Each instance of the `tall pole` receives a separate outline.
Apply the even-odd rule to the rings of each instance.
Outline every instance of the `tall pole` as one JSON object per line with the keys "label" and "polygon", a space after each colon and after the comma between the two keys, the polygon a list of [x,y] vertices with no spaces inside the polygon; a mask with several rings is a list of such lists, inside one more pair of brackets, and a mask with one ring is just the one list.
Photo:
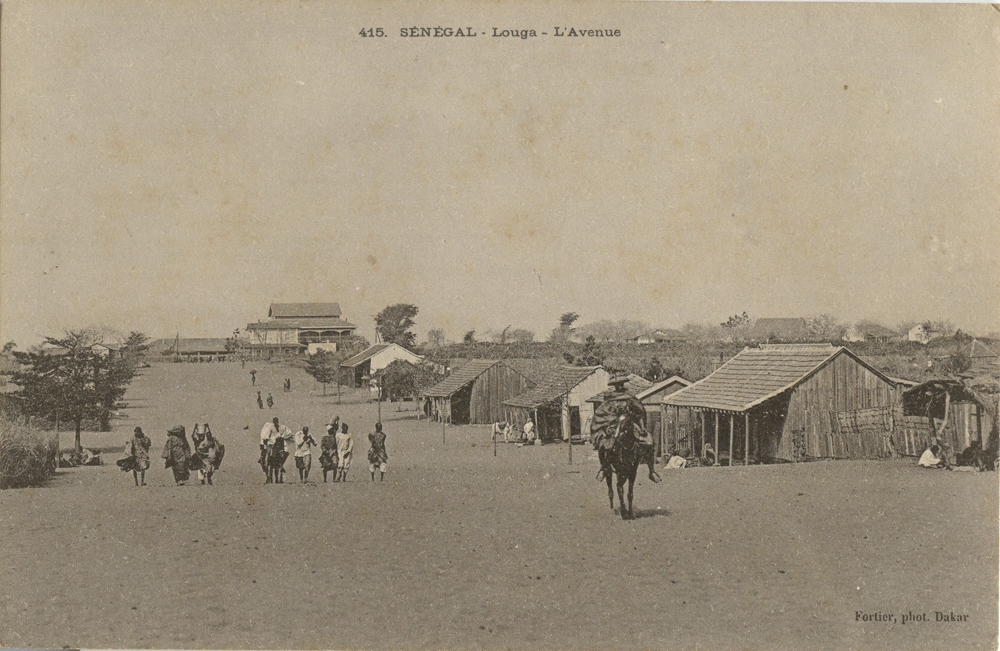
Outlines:
{"label": "tall pole", "polygon": [[749,410],[745,414],[745,454],[744,465],[749,465],[749,454],[750,432],[750,423]]}

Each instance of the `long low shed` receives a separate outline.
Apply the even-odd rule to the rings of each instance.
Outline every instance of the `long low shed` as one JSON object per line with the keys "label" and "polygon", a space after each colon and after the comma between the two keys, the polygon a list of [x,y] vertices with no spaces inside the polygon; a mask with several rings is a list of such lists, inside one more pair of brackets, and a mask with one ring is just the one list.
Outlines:
{"label": "long low shed", "polygon": [[432,418],[456,424],[488,424],[504,420],[503,401],[533,388],[536,383],[501,360],[472,360],[453,372],[442,381],[424,392],[426,414]]}
{"label": "long low shed", "polygon": [[901,387],[846,348],[823,344],[749,346],[707,377],[665,398],[662,403],[676,412],[669,421],[677,425],[679,410],[690,410],[698,419],[688,440],[680,439],[675,426],[669,445],[700,451],[707,441],[713,443],[721,461],[744,462],[800,461],[809,458],[833,458],[841,452],[834,442],[832,421],[836,412],[892,406],[901,400]]}

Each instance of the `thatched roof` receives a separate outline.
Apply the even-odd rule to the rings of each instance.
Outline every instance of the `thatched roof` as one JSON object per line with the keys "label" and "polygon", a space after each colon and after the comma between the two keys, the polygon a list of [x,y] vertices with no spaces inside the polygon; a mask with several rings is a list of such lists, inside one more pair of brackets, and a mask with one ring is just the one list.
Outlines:
{"label": "thatched roof", "polygon": [[423,393],[424,397],[449,397],[465,386],[475,380],[493,366],[500,363],[500,360],[470,360],[467,364],[454,371],[446,378]]}

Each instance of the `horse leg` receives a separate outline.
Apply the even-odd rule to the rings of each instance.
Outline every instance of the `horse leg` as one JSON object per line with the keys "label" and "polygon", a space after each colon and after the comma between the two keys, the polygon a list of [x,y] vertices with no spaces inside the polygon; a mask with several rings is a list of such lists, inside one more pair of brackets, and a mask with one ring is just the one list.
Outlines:
{"label": "horse leg", "polygon": [[633,489],[636,477],[637,467],[632,470],[632,471],[628,479],[628,510],[630,519],[634,517],[633,504]]}
{"label": "horse leg", "polygon": [[631,515],[631,511],[626,509],[626,504],[624,496],[624,485],[627,479],[626,475],[623,473],[618,473],[617,484],[620,508],[620,512],[622,519],[629,519]]}
{"label": "horse leg", "polygon": [[607,485],[609,501],[609,505],[612,512],[614,512],[614,493],[612,485],[612,478],[611,473],[606,473],[605,480]]}

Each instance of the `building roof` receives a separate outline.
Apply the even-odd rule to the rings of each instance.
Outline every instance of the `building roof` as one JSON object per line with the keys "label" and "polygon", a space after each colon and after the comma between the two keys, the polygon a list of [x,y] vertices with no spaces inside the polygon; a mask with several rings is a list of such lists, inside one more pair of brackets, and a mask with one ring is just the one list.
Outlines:
{"label": "building roof", "polygon": [[869,337],[897,337],[902,336],[897,332],[879,324],[866,324],[868,325],[858,326],[858,331]]}
{"label": "building roof", "polygon": [[679,376],[671,376],[671,377],[653,384],[649,387],[635,394],[638,399],[642,400],[673,384],[681,384],[685,386],[690,386],[691,382]]}
{"label": "building roof", "polygon": [[[227,353],[226,346],[227,340],[223,338],[167,338],[155,340],[149,344],[149,351],[153,354],[194,354],[198,353],[211,354],[220,354]],[[175,343],[178,347],[175,352]]]}
{"label": "building roof", "polygon": [[751,337],[764,341],[772,337],[787,340],[807,339],[810,335],[805,318],[761,318],[756,321],[751,331]]}
{"label": "building roof", "polygon": [[271,303],[268,315],[271,318],[291,318],[314,317],[340,317],[342,313],[338,303]]}
{"label": "building roof", "polygon": [[302,318],[284,318],[270,321],[249,323],[246,330],[291,329],[356,329],[357,326],[341,319],[333,317],[304,317]]}
{"label": "building roof", "polygon": [[[628,378],[624,385],[627,393],[634,396],[652,386],[651,382],[636,374],[628,374]],[[616,391],[613,388],[609,388],[586,400],[589,402],[602,403]]]}
{"label": "building roof", "polygon": [[421,357],[403,347],[395,343],[379,343],[371,346],[341,363],[340,367],[355,367],[369,360],[378,354],[388,349],[396,348],[418,358]]}
{"label": "building roof", "polygon": [[595,372],[603,367],[599,366],[578,367],[559,366],[547,375],[532,389],[511,399],[506,400],[503,404],[516,407],[533,408],[539,407],[558,399],[569,392]]}
{"label": "building roof", "polygon": [[966,347],[962,351],[965,356],[971,358],[997,358],[998,355],[977,339],[973,339],[973,341]]}
{"label": "building roof", "polygon": [[654,331],[651,336],[658,340],[685,340],[688,338],[686,334],[680,330],[667,328],[661,328]]}
{"label": "building roof", "polygon": [[475,380],[489,369],[500,362],[500,360],[471,360],[466,364],[455,370],[447,377],[437,384],[424,391],[423,395],[429,397],[449,397],[465,386]]}
{"label": "building roof", "polygon": [[666,397],[663,403],[678,406],[739,412],[743,412],[793,388],[839,355],[846,354],[888,383],[893,384],[889,378],[866,363],[845,347],[833,347],[829,344],[794,344],[790,345],[764,345],[758,348],[746,348],[707,377]]}

